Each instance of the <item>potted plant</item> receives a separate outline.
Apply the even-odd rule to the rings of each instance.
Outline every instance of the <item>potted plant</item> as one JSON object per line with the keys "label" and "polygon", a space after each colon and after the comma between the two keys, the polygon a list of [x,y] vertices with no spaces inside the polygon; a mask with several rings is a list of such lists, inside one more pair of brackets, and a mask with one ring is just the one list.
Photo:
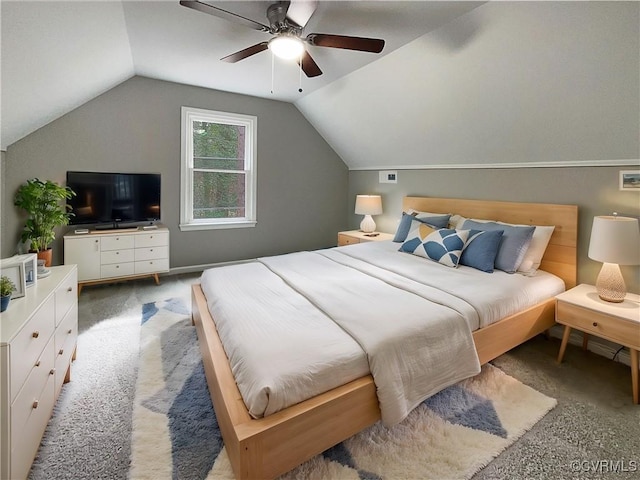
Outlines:
{"label": "potted plant", "polygon": [[0,276],[0,312],[4,312],[7,308],[12,295],[13,291],[15,287],[14,283],[6,276]]}
{"label": "potted plant", "polygon": [[27,217],[21,238],[23,242],[30,241],[30,250],[38,253],[38,259],[45,259],[45,266],[51,266],[51,251],[50,246],[55,238],[54,228],[60,226],[68,224],[71,214],[69,205],[64,202],[76,194],[68,187],[63,187],[56,183],[49,180],[44,181],[34,178],[19,187],[13,203],[27,212]]}

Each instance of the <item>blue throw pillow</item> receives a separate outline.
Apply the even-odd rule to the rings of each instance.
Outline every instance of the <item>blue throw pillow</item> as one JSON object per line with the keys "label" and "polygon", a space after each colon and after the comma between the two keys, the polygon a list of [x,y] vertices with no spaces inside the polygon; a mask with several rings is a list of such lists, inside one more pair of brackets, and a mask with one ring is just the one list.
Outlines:
{"label": "blue throw pillow", "polygon": [[466,220],[463,225],[463,229],[470,229],[488,231],[504,230],[495,262],[495,268],[502,270],[508,273],[515,273],[522,262],[529,246],[536,226],[513,226],[491,222],[478,222],[471,220]]}
{"label": "blue throw pillow", "polygon": [[463,252],[460,260],[460,264],[472,267],[491,274],[494,270],[494,265],[504,230],[486,231],[471,230],[470,238]]}
{"label": "blue throw pillow", "polygon": [[407,239],[401,246],[399,250],[403,252],[410,253],[436,261],[444,265],[452,267],[457,267],[463,250],[466,244],[470,234],[470,230],[465,230],[443,229],[435,230],[426,224],[422,223],[408,234]]}
{"label": "blue throw pillow", "polygon": [[416,220],[433,226],[437,228],[442,228],[447,227],[451,215],[427,216],[423,216],[419,211],[414,214],[410,214],[403,212],[402,217],[394,237],[393,242],[403,242],[406,240],[411,228],[412,220]]}

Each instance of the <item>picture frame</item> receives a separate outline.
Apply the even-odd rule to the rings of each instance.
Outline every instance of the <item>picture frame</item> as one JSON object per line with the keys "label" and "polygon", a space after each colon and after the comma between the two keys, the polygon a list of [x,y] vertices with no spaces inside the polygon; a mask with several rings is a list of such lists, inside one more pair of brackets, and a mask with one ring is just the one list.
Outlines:
{"label": "picture frame", "polygon": [[22,262],[24,265],[24,269],[25,283],[27,288],[31,287],[37,283],[37,254],[33,253],[29,253],[27,254],[16,255],[11,259],[17,262]]}
{"label": "picture frame", "polygon": [[619,173],[619,191],[640,191],[640,170],[621,170]]}
{"label": "picture frame", "polygon": [[7,265],[3,265],[0,269],[0,275],[8,277],[12,281],[15,286],[15,288],[11,296],[11,299],[19,298],[25,296],[26,287],[25,278],[24,267],[24,263],[20,262]]}

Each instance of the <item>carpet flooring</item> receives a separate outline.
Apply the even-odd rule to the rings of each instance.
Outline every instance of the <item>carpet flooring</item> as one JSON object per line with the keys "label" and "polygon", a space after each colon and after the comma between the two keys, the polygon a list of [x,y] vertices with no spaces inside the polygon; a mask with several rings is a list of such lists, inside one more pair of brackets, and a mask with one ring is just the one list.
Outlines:
{"label": "carpet flooring", "polygon": [[[558,405],[529,431],[472,478],[476,480],[503,479],[640,479],[640,407],[631,404],[629,367],[570,345],[563,363],[558,365],[555,360],[559,346],[559,340],[537,337],[492,362],[506,373],[537,390],[558,400]],[[73,365],[72,382],[65,385],[30,475],[30,479],[101,479],[128,478],[131,450],[132,412],[137,370],[139,319],[123,314],[139,310],[142,304],[173,297],[183,297],[188,301],[190,284],[197,282],[198,274],[163,277],[160,287],[149,280],[138,280],[120,284],[88,287],[81,293],[79,305],[80,332],[77,361]],[[80,391],[79,382],[73,382],[73,378],[94,367],[99,362],[106,378],[96,378]],[[122,317],[121,324],[112,324],[107,320]],[[90,343],[84,340],[90,336],[96,338]],[[82,335],[91,329],[93,335]]]}
{"label": "carpet flooring", "polygon": [[[480,374],[443,390],[423,402],[401,423],[387,429],[380,423],[366,429],[317,456],[285,475],[281,480],[307,479],[330,480],[393,480],[398,478],[412,480],[468,479],[528,430],[555,406],[556,401],[519,382],[492,365],[485,365]],[[141,312],[140,356],[136,394],[134,398],[131,477],[139,479],[174,478],[234,480],[211,403],[194,328],[182,299],[168,299],[143,305]]]}

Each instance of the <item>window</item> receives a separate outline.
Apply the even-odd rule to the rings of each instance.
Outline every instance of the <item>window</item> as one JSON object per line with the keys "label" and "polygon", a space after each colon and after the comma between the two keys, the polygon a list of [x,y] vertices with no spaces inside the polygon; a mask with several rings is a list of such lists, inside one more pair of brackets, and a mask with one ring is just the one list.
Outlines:
{"label": "window", "polygon": [[180,229],[184,231],[204,229],[248,227],[256,225],[256,131],[257,117],[251,116],[182,107],[182,123],[181,212]]}

